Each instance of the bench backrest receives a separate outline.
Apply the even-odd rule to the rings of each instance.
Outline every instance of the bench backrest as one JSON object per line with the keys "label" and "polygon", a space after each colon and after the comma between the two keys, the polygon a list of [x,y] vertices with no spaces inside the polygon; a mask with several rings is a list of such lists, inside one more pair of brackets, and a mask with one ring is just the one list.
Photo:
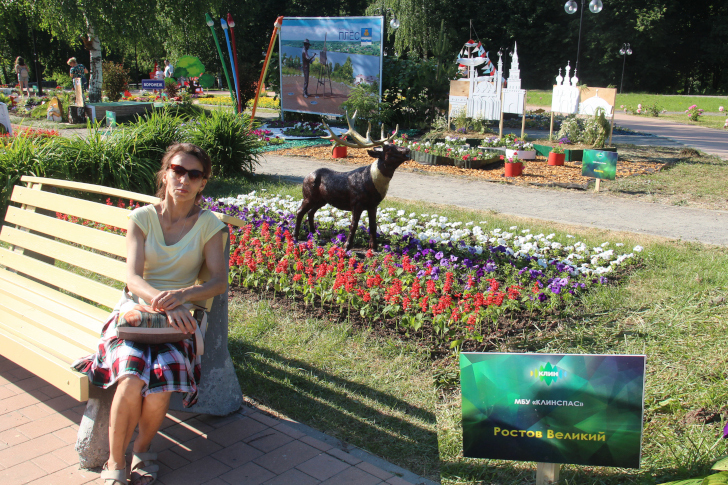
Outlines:
{"label": "bench backrest", "polygon": [[[132,200],[144,204],[156,203],[160,200],[154,196],[89,184],[26,176],[21,179],[28,187],[16,186],[10,199],[21,207],[8,206],[5,222],[16,226],[3,226],[0,235],[0,240],[11,245],[10,250],[0,248],[0,264],[48,285],[60,288],[75,296],[112,309],[120,297],[119,285],[123,286],[126,276],[126,245],[124,236],[107,231],[108,228],[127,228],[129,209],[103,204],[42,190],[50,187],[100,194],[126,201]],[[54,216],[39,213],[36,209],[44,209],[88,221],[87,225],[62,220]],[[25,254],[28,250],[79,269],[69,271],[51,263],[43,262],[36,256]],[[242,221],[226,215],[215,213],[223,222],[240,226]],[[207,268],[204,264],[197,280],[204,282],[210,277]],[[101,282],[98,277],[88,278],[78,273],[92,273],[105,278],[107,282]],[[195,304],[209,309],[212,303],[210,299]],[[94,315],[99,313],[89,309]]]}

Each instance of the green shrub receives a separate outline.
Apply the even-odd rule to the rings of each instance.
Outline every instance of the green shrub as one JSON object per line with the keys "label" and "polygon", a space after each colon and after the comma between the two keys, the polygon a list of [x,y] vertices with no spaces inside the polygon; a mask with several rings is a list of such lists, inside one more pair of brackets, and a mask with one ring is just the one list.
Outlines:
{"label": "green shrub", "polygon": [[61,87],[65,89],[73,89],[73,84],[72,79],[68,71],[62,71],[60,72],[56,71],[48,78],[56,82],[57,86]]}
{"label": "green shrub", "polygon": [[356,124],[359,131],[366,131],[367,122],[371,122],[374,127],[388,122],[390,113],[389,109],[389,104],[385,101],[379,104],[379,90],[376,84],[369,85],[362,83],[355,87],[350,93],[348,99],[340,105],[348,112],[349,116],[353,116],[356,111]]}
{"label": "green shrub", "polygon": [[247,175],[252,174],[257,163],[257,150],[261,145],[257,138],[249,134],[252,128],[251,119],[246,115],[236,115],[228,111],[216,110],[186,124],[182,130],[185,141],[196,144],[207,151],[213,162],[213,175],[217,177],[226,177],[243,174]]}
{"label": "green shrub", "polygon": [[128,84],[129,80],[129,70],[124,68],[122,64],[117,64],[111,61],[104,61],[102,64],[103,90],[104,94],[108,97],[110,101],[115,102],[121,99],[122,95]]}

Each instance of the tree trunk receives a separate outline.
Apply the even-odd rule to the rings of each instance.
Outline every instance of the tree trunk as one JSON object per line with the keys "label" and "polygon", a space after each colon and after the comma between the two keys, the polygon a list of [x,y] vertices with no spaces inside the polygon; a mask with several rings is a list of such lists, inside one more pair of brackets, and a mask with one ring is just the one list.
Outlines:
{"label": "tree trunk", "polygon": [[86,21],[88,33],[88,36],[92,43],[92,48],[90,51],[90,63],[89,102],[92,103],[97,103],[101,102],[102,96],[102,56],[100,40],[96,34],[93,26],[87,17]]}

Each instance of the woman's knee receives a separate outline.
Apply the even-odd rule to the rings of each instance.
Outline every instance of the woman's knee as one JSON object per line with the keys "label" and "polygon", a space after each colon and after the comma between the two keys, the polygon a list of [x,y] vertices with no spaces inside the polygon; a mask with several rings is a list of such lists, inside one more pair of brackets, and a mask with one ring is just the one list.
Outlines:
{"label": "woman's knee", "polygon": [[142,388],[144,387],[144,381],[138,377],[133,375],[124,376],[118,380],[116,394],[120,393],[123,395],[141,395]]}

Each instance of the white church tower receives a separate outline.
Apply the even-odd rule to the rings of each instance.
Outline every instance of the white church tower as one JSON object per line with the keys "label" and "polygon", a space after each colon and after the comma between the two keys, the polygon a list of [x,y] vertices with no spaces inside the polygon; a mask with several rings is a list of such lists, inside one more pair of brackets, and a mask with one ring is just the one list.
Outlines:
{"label": "white church tower", "polygon": [[503,97],[504,101],[503,108],[503,113],[509,113],[522,114],[524,109],[525,95],[525,90],[521,90],[521,84],[519,64],[517,49],[517,43],[514,43],[514,48],[511,60],[511,64],[507,81],[507,86],[503,91]]}

